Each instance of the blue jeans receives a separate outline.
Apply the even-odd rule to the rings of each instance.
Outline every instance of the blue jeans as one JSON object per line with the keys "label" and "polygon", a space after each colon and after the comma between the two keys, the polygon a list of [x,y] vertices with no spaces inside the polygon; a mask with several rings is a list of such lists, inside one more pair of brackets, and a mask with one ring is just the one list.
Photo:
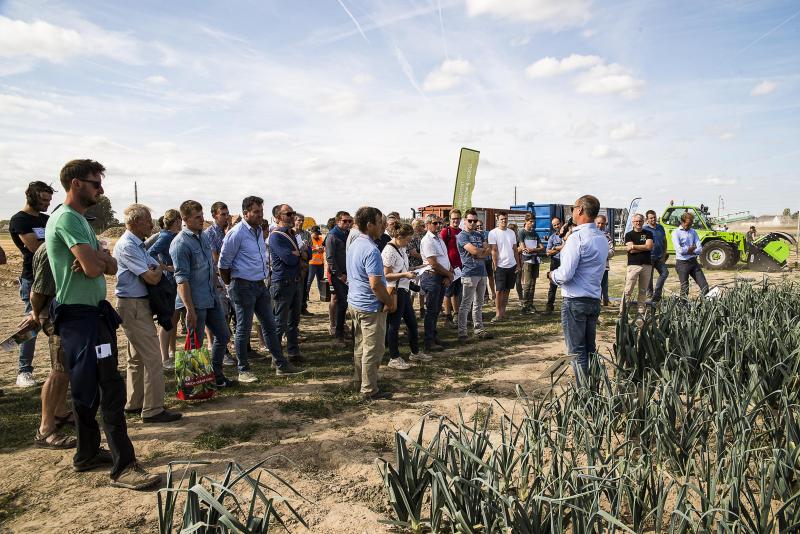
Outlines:
{"label": "blue jeans", "polygon": [[415,312],[412,304],[409,290],[398,288],[397,301],[397,310],[393,313],[388,315],[387,320],[388,325],[387,334],[390,358],[395,358],[399,357],[399,330],[401,322],[405,322],[407,329],[411,353],[415,354],[419,352],[418,335],[418,327]]}
{"label": "blue jeans", "polygon": [[649,287],[648,295],[651,296],[653,301],[658,301],[662,298],[663,287],[668,276],[668,269],[666,263],[660,259],[652,261],[653,273],[657,272],[659,275],[657,281],[653,281],[654,276],[651,276]]}
{"label": "blue jeans", "polygon": [[300,354],[298,338],[299,322],[303,296],[303,289],[300,281],[288,280],[272,281],[270,292],[272,298],[278,341],[286,334],[287,342],[287,352],[290,357]]}
{"label": "blue jeans", "polygon": [[283,354],[279,338],[277,334],[270,295],[269,291],[263,281],[249,281],[241,279],[233,279],[229,287],[229,295],[235,311],[236,321],[235,347],[240,371],[250,371],[248,360],[248,346],[254,313],[258,317],[264,338],[278,368],[284,368],[288,363]]}
{"label": "blue jeans", "polygon": [[[35,336],[19,345],[18,370],[19,373],[27,372],[32,374],[33,370],[32,361],[34,356],[36,341]],[[20,291],[20,296],[25,306],[25,315],[29,314],[32,309],[30,301],[30,294],[33,281],[19,277]]]}
{"label": "blue jeans", "polygon": [[422,276],[420,286],[426,292],[425,300],[426,306],[424,320],[424,339],[426,348],[433,343],[438,338],[437,323],[441,309],[445,291],[443,284],[443,276],[436,274],[427,274]]}
{"label": "blue jeans", "polygon": [[562,302],[561,317],[568,355],[574,355],[573,367],[577,380],[580,381],[581,374],[589,374],[589,356],[596,352],[596,328],[601,306],[599,300],[587,297],[569,298],[564,297]]}
{"label": "blue jeans", "polygon": [[316,277],[319,294],[322,295],[323,291],[323,283],[325,283],[324,274],[324,265],[319,265],[309,264],[309,269],[307,275],[306,300],[308,300],[307,295],[309,295],[311,286],[314,279]]}
{"label": "blue jeans", "polygon": [[[205,329],[207,326],[213,336],[213,342],[211,346],[211,355],[212,365],[216,378],[224,378],[223,361],[227,345],[231,335],[225,316],[224,311],[218,299],[213,308],[201,309],[195,309],[196,317],[196,329],[198,341],[202,346],[205,333]],[[190,330],[187,335],[191,337],[194,333]]]}
{"label": "blue jeans", "polygon": [[608,286],[609,274],[609,270],[605,270],[603,277],[601,281],[601,296],[602,302],[609,302]]}

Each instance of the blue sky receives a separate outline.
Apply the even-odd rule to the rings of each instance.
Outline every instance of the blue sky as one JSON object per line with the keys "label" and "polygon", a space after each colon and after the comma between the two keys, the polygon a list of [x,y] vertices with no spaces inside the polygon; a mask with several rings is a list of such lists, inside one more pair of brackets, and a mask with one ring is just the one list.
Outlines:
{"label": "blue sky", "polygon": [[520,202],[570,202],[583,193],[596,194],[605,206],[625,207],[633,196],[643,196],[642,207],[663,208],[670,199],[716,206],[721,195],[727,211],[777,212],[800,204],[800,4],[795,1],[682,2],[555,0],[341,0],[297,2],[32,2],[0,2],[0,189],[0,215],[21,208],[24,188],[30,179],[56,180],[62,164],[78,156],[96,159],[107,165],[106,190],[117,212],[133,201],[133,179],[139,182],[140,200],[160,213],[190,197],[206,205],[224,199],[235,211],[242,197],[257,193],[270,205],[284,201],[319,220],[366,203],[410,215],[410,207],[451,201],[459,148],[465,146],[482,151],[473,201],[478,206],[505,207],[513,201],[514,185]]}

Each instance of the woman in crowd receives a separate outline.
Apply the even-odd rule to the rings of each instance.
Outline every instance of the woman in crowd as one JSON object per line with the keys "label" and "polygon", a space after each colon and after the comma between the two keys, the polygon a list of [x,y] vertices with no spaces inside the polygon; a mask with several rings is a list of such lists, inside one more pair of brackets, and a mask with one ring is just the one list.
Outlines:
{"label": "woman in crowd", "polygon": [[[148,250],[149,254],[163,265],[165,276],[174,283],[174,271],[172,259],[169,253],[170,243],[181,229],[182,221],[179,210],[169,209],[160,219],[162,228],[153,244]],[[173,328],[167,331],[161,326],[158,333],[160,344],[163,365],[165,369],[174,369],[177,325],[181,311],[176,309],[173,315],[172,322]]]}
{"label": "woman in crowd", "polygon": [[[423,260],[420,253],[421,239],[426,235],[425,222],[420,218],[416,218],[411,223],[414,233],[410,240],[406,250],[408,257],[410,269],[419,269],[423,264]],[[415,295],[419,297],[419,309],[420,317],[424,317],[424,294],[422,290],[418,292],[412,292],[411,296],[412,308]]]}
{"label": "woman in crowd", "polygon": [[324,239],[321,234],[320,227],[316,225],[310,228],[311,240],[310,245],[312,256],[309,262],[309,269],[307,277],[307,283],[306,294],[310,294],[310,289],[315,278],[316,279],[320,298],[324,293],[323,283],[326,283],[324,275],[324,258],[325,254]]}
{"label": "woman in crowd", "polygon": [[417,322],[410,296],[410,280],[416,277],[409,269],[409,261],[406,248],[415,231],[410,224],[399,221],[393,221],[387,229],[388,234],[392,238],[382,252],[382,257],[387,284],[397,295],[397,310],[387,317],[387,334],[390,358],[389,367],[395,369],[404,370],[410,368],[410,364],[400,357],[399,350],[399,330],[401,321],[405,322],[411,351],[410,361],[430,361],[431,357],[420,351]]}

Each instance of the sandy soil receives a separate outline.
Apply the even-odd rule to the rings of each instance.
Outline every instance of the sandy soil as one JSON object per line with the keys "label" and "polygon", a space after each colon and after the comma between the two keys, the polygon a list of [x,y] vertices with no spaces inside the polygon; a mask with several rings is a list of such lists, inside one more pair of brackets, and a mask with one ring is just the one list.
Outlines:
{"label": "sandy soil", "polygon": [[[369,533],[389,531],[377,521],[390,518],[380,478],[374,462],[378,456],[391,461],[394,430],[411,428],[428,414],[457,417],[459,406],[467,416],[496,399],[509,410],[513,404],[515,385],[520,384],[527,392],[548,387],[549,382],[538,377],[564,351],[561,335],[550,335],[502,349],[493,346],[497,362],[465,384],[443,377],[436,387],[424,393],[402,389],[403,374],[382,367],[382,376],[401,386],[392,401],[350,407],[329,418],[314,419],[281,413],[276,403],[292,398],[304,398],[327,387],[349,384],[348,372],[328,379],[251,389],[241,395],[217,399],[186,409],[183,421],[171,426],[147,426],[138,421],[129,421],[129,432],[141,462],[152,471],[165,473],[167,462],[191,458],[214,461],[212,465],[199,468],[200,473],[220,474],[230,459],[246,466],[269,456],[267,465],[291,483],[309,501],[297,503],[313,532]],[[158,522],[155,494],[126,491],[109,487],[107,473],[100,471],[78,475],[71,470],[71,453],[37,449],[31,446],[0,453],[0,506],[7,502],[24,510],[0,527],[0,532],[74,533],[93,532],[154,532]],[[15,279],[21,261],[6,237],[0,243],[10,256],[10,265],[0,267],[0,333],[9,332],[20,319],[22,308]],[[250,440],[211,452],[193,447],[193,440],[199,433],[221,422],[256,421],[262,428]],[[0,357],[0,387],[11,395],[16,374],[16,354],[2,353]],[[322,333],[326,327],[325,308],[312,298],[312,310],[317,316],[303,323],[304,332]],[[608,352],[613,341],[613,310],[605,310],[600,335],[601,350]],[[35,379],[42,381],[48,372],[46,345],[42,335],[37,346]],[[613,264],[612,295],[619,295],[624,278],[624,255],[619,253]],[[764,276],[755,272],[707,272],[712,283],[729,282],[737,276],[758,279]],[[667,291],[677,290],[677,277],[672,270]],[[545,296],[546,279],[538,283],[537,300]],[[120,360],[124,362],[126,347],[120,330]],[[771,278],[796,277],[795,273],[775,275]],[[291,528],[297,532],[303,528],[295,522]],[[515,295],[510,306],[518,310]],[[441,358],[458,349],[449,349]]]}

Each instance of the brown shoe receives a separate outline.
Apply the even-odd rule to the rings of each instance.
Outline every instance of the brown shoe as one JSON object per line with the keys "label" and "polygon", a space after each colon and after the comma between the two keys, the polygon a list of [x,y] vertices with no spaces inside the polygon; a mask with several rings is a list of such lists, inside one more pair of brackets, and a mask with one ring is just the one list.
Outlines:
{"label": "brown shoe", "polygon": [[144,490],[160,483],[162,478],[160,474],[153,474],[149,473],[142,467],[138,463],[134,462],[122,471],[118,477],[111,482],[111,486],[135,490]]}

